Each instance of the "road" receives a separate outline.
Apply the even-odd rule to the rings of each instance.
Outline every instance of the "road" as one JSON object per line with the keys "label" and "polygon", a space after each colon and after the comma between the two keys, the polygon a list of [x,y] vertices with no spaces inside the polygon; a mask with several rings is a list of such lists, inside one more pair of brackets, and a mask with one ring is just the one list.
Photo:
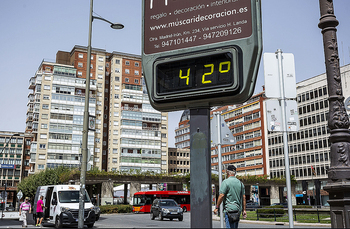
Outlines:
{"label": "road", "polygon": [[[95,223],[94,228],[190,228],[191,225],[190,220],[190,213],[184,213],[184,221],[179,221],[175,219],[171,222],[168,218],[161,221],[157,218],[155,220],[151,220],[149,214],[140,214],[126,213],[124,214],[107,214],[101,215],[100,220]],[[247,223],[241,221],[238,228],[289,228],[289,226],[269,224],[263,223],[255,224],[257,223]],[[0,228],[17,228],[21,227],[21,223],[17,220],[0,220]],[[213,220],[213,228],[220,228],[220,221]],[[35,227],[33,219],[29,223],[28,228],[33,228]],[[296,228],[305,228],[305,226],[293,226]],[[52,226],[46,228],[53,228],[53,224]],[[49,226],[48,224],[44,226]]]}

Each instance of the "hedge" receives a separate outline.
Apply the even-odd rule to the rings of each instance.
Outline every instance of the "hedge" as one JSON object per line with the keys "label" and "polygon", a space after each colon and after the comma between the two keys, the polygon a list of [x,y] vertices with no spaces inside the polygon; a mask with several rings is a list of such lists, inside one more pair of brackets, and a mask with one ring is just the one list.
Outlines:
{"label": "hedge", "polygon": [[128,213],[132,212],[132,206],[130,205],[102,205],[101,207],[100,205],[101,214],[105,214],[118,213]]}
{"label": "hedge", "polygon": [[285,212],[282,205],[277,205],[275,206],[268,206],[258,210],[259,217],[266,218],[274,218],[275,216],[278,217],[284,217],[282,216],[286,213]]}

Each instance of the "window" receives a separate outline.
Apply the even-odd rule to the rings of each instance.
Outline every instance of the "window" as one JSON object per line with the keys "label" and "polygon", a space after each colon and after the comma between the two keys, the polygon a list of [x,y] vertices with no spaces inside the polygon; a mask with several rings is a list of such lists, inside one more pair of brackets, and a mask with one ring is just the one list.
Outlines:
{"label": "window", "polygon": [[134,63],[135,67],[139,67],[139,63],[137,62]]}
{"label": "window", "polygon": [[47,129],[48,125],[46,124],[41,124],[41,129]]}
{"label": "window", "polygon": [[43,104],[42,107],[42,109],[49,109],[49,105],[47,104]]}
{"label": "window", "polygon": [[137,70],[135,70],[134,73],[135,75],[139,75],[139,71]]}
{"label": "window", "polygon": [[80,71],[78,71],[77,75],[80,76],[82,76],[82,72]]}
{"label": "window", "polygon": [[134,79],[134,83],[137,84],[139,84],[139,79]]}
{"label": "window", "polygon": [[118,159],[116,158],[112,158],[112,163],[117,163],[118,161]]}
{"label": "window", "polygon": [[50,90],[50,85],[44,85],[44,90]]}
{"label": "window", "polygon": [[104,58],[103,57],[99,57],[98,60],[98,61],[103,62],[104,60]]}
{"label": "window", "polygon": [[38,168],[40,170],[44,170],[45,169],[45,165],[40,165],[39,163]]}
{"label": "window", "polygon": [[78,67],[82,68],[83,67],[83,63],[79,62],[78,65]]}
{"label": "window", "polygon": [[130,70],[129,69],[125,69],[125,73],[128,74],[130,73]]}
{"label": "window", "polygon": [[117,154],[118,153],[118,149],[114,148],[113,150],[113,154]]}
{"label": "window", "polygon": [[115,73],[120,73],[120,68],[116,68],[115,71]]}
{"label": "window", "polygon": [[103,71],[103,66],[98,66],[98,70]]}
{"label": "window", "polygon": [[118,64],[120,64],[120,60],[118,59],[116,59],[115,63]]}
{"label": "window", "polygon": [[125,78],[125,82],[129,82],[129,78]]}
{"label": "window", "polygon": [[79,53],[78,56],[79,58],[83,58],[83,54]]}
{"label": "window", "polygon": [[125,61],[125,65],[130,65],[130,61]]}
{"label": "window", "polygon": [[119,77],[115,77],[115,81],[118,82],[120,81],[120,78]]}
{"label": "window", "polygon": [[39,144],[39,149],[46,149],[46,144]]}
{"label": "window", "polygon": [[39,154],[39,155],[38,159],[41,160],[45,160],[45,154]]}
{"label": "window", "polygon": [[42,114],[42,119],[48,119],[48,114]]}
{"label": "window", "polygon": [[98,79],[103,79],[103,75],[102,74],[98,74]]}

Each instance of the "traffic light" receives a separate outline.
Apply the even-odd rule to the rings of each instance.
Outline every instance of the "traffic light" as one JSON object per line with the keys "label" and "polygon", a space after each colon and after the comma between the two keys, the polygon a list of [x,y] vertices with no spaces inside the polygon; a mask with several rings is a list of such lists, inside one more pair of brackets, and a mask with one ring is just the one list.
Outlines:
{"label": "traffic light", "polygon": [[151,105],[159,111],[171,111],[203,107],[219,106],[228,104],[241,103],[249,99],[254,91],[262,49],[261,17],[260,0],[228,1],[221,4],[211,0],[190,0],[164,1],[143,0],[143,23],[142,60],[145,79]]}

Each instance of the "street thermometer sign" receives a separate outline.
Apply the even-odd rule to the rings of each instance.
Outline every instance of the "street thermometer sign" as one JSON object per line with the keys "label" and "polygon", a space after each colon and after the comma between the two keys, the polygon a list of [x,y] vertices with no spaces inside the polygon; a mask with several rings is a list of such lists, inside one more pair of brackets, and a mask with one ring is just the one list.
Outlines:
{"label": "street thermometer sign", "polygon": [[162,111],[170,111],[230,104],[241,103],[249,99],[254,90],[262,49],[261,18],[260,0],[147,0],[143,0],[143,29],[142,56],[143,70],[151,104],[156,109]]}

